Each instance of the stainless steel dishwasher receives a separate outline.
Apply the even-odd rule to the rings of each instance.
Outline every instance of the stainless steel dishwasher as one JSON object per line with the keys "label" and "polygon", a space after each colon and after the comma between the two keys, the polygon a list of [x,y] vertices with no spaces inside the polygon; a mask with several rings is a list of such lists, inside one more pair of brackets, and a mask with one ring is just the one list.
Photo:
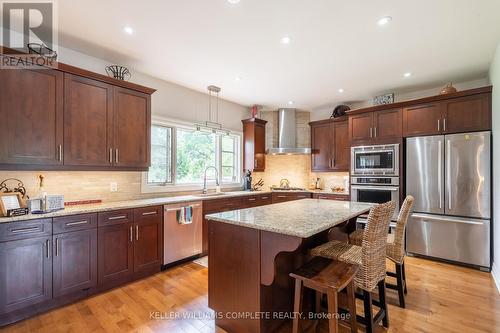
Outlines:
{"label": "stainless steel dishwasher", "polygon": [[[164,234],[164,253],[163,264],[165,265],[200,254],[202,251],[202,201],[196,201],[187,203],[167,205],[164,206],[164,226],[163,230]],[[177,212],[187,206],[193,207],[192,218],[192,222],[188,224],[182,224],[177,221]]]}

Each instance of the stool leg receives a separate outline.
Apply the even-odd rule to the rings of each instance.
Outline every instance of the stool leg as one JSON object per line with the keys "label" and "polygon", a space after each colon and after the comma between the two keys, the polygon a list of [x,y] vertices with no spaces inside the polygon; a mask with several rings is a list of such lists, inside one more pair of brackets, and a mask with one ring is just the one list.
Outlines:
{"label": "stool leg", "polygon": [[379,300],[381,309],[385,310],[384,311],[384,317],[382,318],[382,322],[384,327],[387,328],[389,327],[389,318],[387,305],[386,300],[385,280],[382,280],[378,282]]}
{"label": "stool leg", "polygon": [[403,271],[402,264],[396,263],[396,271],[397,287],[399,298],[400,307],[405,309],[405,301],[404,288]]}
{"label": "stool leg", "polygon": [[363,294],[364,312],[365,321],[366,329],[366,333],[372,333],[373,331],[373,324],[372,303],[372,298],[370,292],[363,290]]}
{"label": "stool leg", "polygon": [[328,312],[330,316],[329,321],[329,333],[337,333],[338,331],[338,298],[337,291],[333,289],[329,289],[327,292]]}
{"label": "stool leg", "polygon": [[300,322],[299,313],[301,312],[303,295],[302,285],[302,281],[296,278],[295,283],[295,289],[294,306],[294,310],[293,329],[293,333],[299,333],[299,327]]}
{"label": "stool leg", "polygon": [[404,283],[404,292],[406,295],[408,291],[407,290],[406,275],[405,268],[405,264],[403,261],[402,266],[403,279]]}
{"label": "stool leg", "polygon": [[351,332],[353,333],[357,333],[356,307],[355,292],[354,283],[351,281],[347,287],[347,295],[349,310],[350,318],[350,322]]}

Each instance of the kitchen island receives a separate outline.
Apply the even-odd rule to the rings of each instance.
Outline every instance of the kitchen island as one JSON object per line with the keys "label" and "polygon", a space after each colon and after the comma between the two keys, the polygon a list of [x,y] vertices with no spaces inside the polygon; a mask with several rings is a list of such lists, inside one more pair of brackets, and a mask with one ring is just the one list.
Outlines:
{"label": "kitchen island", "polygon": [[338,227],[346,231],[352,230],[358,216],[368,212],[373,205],[365,203],[312,199],[305,199],[296,201],[207,215],[209,222],[209,307],[216,312],[216,324],[230,333],[237,332],[254,333],[273,332],[282,324],[293,317],[293,281],[288,275],[310,259],[309,249],[339,235],[330,232]]}

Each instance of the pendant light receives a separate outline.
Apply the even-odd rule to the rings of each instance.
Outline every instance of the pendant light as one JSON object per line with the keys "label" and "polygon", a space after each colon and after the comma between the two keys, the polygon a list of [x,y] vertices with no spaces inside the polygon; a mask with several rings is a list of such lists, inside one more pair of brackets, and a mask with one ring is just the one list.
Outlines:
{"label": "pendant light", "polygon": [[[221,90],[221,88],[210,84],[207,88],[209,97],[209,102],[207,119],[204,124],[196,124],[196,131],[205,131],[210,132],[214,134],[224,134],[229,135],[231,130],[224,129],[222,125],[219,121],[219,93]],[[212,103],[212,99],[215,94],[215,111],[213,110]]]}

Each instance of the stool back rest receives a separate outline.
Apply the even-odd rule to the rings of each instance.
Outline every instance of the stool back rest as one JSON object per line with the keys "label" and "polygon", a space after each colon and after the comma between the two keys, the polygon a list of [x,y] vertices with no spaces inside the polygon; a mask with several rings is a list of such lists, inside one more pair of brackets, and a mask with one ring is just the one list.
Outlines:
{"label": "stool back rest", "polygon": [[405,240],[404,233],[405,235],[405,230],[409,217],[414,201],[414,196],[408,195],[405,199],[400,210],[397,221],[394,238],[395,247],[397,250],[399,256],[403,257],[405,249]]}
{"label": "stool back rest", "polygon": [[386,272],[386,265],[385,263],[388,231],[391,217],[393,214],[396,206],[395,202],[391,201],[386,203],[377,205],[372,208],[369,213],[365,230],[363,234],[362,247],[362,264],[360,268],[361,275],[361,279],[363,286],[367,290],[373,290],[379,281],[385,278]]}

